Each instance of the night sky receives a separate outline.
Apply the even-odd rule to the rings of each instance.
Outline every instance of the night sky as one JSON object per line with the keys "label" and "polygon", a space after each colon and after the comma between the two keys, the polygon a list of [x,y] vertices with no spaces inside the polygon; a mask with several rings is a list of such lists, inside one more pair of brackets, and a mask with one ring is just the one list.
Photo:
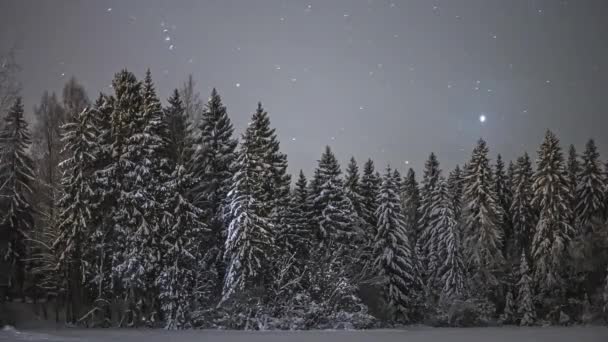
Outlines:
{"label": "night sky", "polygon": [[478,137],[487,139],[493,156],[500,152],[509,160],[526,151],[535,154],[547,127],[557,132],[564,147],[573,142],[580,150],[588,137],[595,138],[606,159],[608,153],[608,1],[460,0],[427,1],[345,0],[289,1],[251,0],[175,1],[142,0],[130,1],[0,0],[0,52],[17,43],[24,99],[30,112],[45,90],[59,91],[70,76],[76,76],[94,99],[99,91],[110,93],[109,85],[114,74],[125,66],[141,78],[150,67],[160,96],[165,101],[172,89],[181,85],[192,73],[205,100],[212,87],[217,87],[240,134],[261,99],[278,133],[283,151],[288,153],[291,173],[303,168],[309,177],[325,145],[331,145],[344,164],[352,153],[360,162],[371,156],[382,170],[387,162],[401,170],[412,165],[418,171],[431,151],[436,152],[444,169],[467,160]]}

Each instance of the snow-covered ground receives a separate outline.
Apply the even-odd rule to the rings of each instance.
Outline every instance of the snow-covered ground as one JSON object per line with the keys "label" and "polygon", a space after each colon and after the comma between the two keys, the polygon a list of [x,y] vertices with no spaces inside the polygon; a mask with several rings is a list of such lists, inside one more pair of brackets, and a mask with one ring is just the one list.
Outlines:
{"label": "snow-covered ground", "polygon": [[262,332],[228,331],[203,330],[181,331],[118,329],[71,329],[22,331],[11,329],[0,330],[0,341],[56,341],[77,342],[81,341],[94,342],[100,341],[125,342],[192,342],[196,341],[215,342],[270,342],[279,341],[302,342],[319,342],[323,341],[338,342],[437,342],[441,341],[458,342],[501,342],[505,341],[526,342],[608,342],[608,327],[552,327],[544,328],[540,327],[528,328],[507,327],[495,328],[439,328],[417,327],[400,330],[342,331],[308,331],[286,332],[282,331]]}

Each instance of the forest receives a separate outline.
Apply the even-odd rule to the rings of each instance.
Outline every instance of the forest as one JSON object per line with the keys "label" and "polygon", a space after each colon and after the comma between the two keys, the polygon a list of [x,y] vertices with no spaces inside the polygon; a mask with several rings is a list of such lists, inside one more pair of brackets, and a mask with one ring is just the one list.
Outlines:
{"label": "forest", "polygon": [[[45,93],[28,121],[18,88],[1,87],[0,162],[0,236],[2,300],[43,302],[67,324],[94,327],[222,328],[259,330],[274,329],[376,328],[410,324],[426,324],[435,326],[536,325],[565,325],[595,323],[608,319],[608,164],[604,164],[592,138],[578,153],[574,146],[562,145],[555,134],[547,130],[535,155],[525,154],[510,162],[492,154],[483,138],[473,147],[469,160],[451,170],[442,170],[437,156],[431,152],[420,176],[410,169],[403,175],[389,166],[378,166],[370,159],[359,164],[353,157],[343,169],[329,146],[322,152],[312,175],[287,173],[288,159],[262,103],[252,104],[252,115],[246,130],[238,137],[220,94],[214,89],[206,103],[202,102],[191,78],[169,95],[165,105],[156,91],[150,70],[140,79],[125,69],[114,75],[111,93],[90,98],[75,78],[66,83],[61,96]],[[6,64],[0,81],[9,80]]]}

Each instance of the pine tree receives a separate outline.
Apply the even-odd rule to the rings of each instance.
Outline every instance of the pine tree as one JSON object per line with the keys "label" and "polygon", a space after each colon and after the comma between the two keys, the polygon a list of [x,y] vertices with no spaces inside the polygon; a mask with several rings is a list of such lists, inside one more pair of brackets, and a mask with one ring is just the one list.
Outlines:
{"label": "pine tree", "polygon": [[418,220],[418,213],[420,202],[420,195],[415,173],[413,169],[409,168],[405,178],[403,181],[401,189],[401,205],[404,216],[405,224],[408,234],[408,238],[413,247],[415,246],[416,238],[416,228]]}
{"label": "pine tree", "polygon": [[166,209],[162,218],[163,234],[161,243],[162,257],[162,269],[154,282],[159,288],[159,295],[160,307],[167,329],[185,328],[190,327],[192,318],[190,315],[197,300],[201,295],[208,296],[211,289],[206,284],[208,280],[205,265],[201,265],[204,258],[204,253],[206,226],[201,220],[202,211],[187,200],[187,191],[195,182],[182,163],[177,165],[169,180],[165,185],[168,189],[169,197],[164,204]]}
{"label": "pine tree", "polygon": [[15,286],[19,294],[22,294],[24,284],[27,240],[32,229],[33,223],[33,209],[31,205],[32,185],[35,180],[32,160],[27,151],[31,144],[30,136],[27,123],[24,118],[23,105],[20,97],[17,97],[4,120],[4,126],[0,134],[0,226],[4,230],[5,238],[8,243],[7,248],[1,255],[11,267],[9,278],[15,277],[11,283]]}
{"label": "pine tree", "polygon": [[571,199],[569,190],[567,175],[564,169],[563,160],[557,137],[548,130],[538,153],[537,168],[533,181],[533,187],[534,195],[532,205],[539,209],[539,217],[532,243],[532,253],[531,257],[533,264],[535,285],[541,294],[546,295],[551,294],[559,298],[551,298],[559,301],[565,285],[563,279],[566,262],[566,251],[573,232],[570,222],[571,215],[569,204]]}
{"label": "pine tree", "polygon": [[441,172],[439,168],[439,163],[434,153],[431,153],[425,165],[420,193],[420,202],[416,235],[417,237],[415,251],[421,264],[422,268],[426,270],[431,253],[428,249],[429,246],[433,246],[435,243],[431,241],[434,235],[431,223],[431,213],[435,204],[433,200],[433,193],[440,176]]}
{"label": "pine tree", "polygon": [[288,251],[294,254],[296,266],[301,266],[308,258],[310,254],[310,250],[313,246],[312,241],[314,237],[308,212],[308,200],[307,181],[301,169],[299,175],[290,199],[287,218],[286,228],[278,232],[281,236],[277,238],[279,245],[283,251]]}
{"label": "pine tree", "polygon": [[253,123],[259,116],[255,112],[242,138],[242,141],[235,164],[235,172],[228,198],[231,219],[228,228],[224,257],[227,263],[222,302],[248,291],[261,291],[267,279],[271,264],[271,259],[274,242],[274,228],[268,216],[267,204],[262,202],[265,198],[263,177],[268,176],[266,163],[267,150],[262,148],[267,135],[259,131],[260,125]]}
{"label": "pine tree", "polygon": [[359,169],[356,160],[352,156],[347,167],[344,182],[345,189],[345,193],[351,202],[358,216],[361,217],[363,216],[362,207],[363,197],[361,194],[361,186],[360,182]]}
{"label": "pine tree", "polygon": [[[532,189],[532,168],[529,156],[526,152],[523,156],[518,158],[513,177],[512,183],[513,191],[512,189],[513,197],[510,210],[512,217],[514,243],[513,252],[519,254],[523,251],[529,251],[531,246],[536,220],[532,205],[532,200],[533,196]],[[515,263],[516,259],[511,261]]]}
{"label": "pine tree", "polygon": [[448,191],[452,200],[452,205],[454,212],[455,218],[457,221],[460,220],[462,209],[463,182],[463,176],[462,171],[457,164],[455,168],[449,175],[447,181]]}
{"label": "pine tree", "polygon": [[534,325],[536,318],[536,314],[533,301],[532,284],[532,280],[529,273],[529,269],[525,253],[522,253],[520,264],[520,271],[519,269],[520,278],[517,284],[518,290],[517,307],[517,311],[520,321],[520,326],[529,326]]}
{"label": "pine tree", "polygon": [[505,298],[505,306],[502,314],[500,318],[500,320],[504,323],[510,324],[514,322],[514,319],[516,312],[515,304],[512,292],[509,289]]}
{"label": "pine tree", "polygon": [[594,140],[592,139],[587,142],[585,151],[582,156],[582,164],[578,175],[577,182],[576,197],[578,202],[576,208],[576,214],[577,220],[583,230],[595,220],[601,218],[604,214],[606,198],[602,167]]}
{"label": "pine tree", "polygon": [[190,157],[187,153],[192,151],[190,147],[191,139],[190,124],[177,88],[176,88],[168,100],[169,106],[165,110],[165,118],[168,128],[167,155],[172,165],[182,164],[183,165],[190,161]]}
{"label": "pine tree", "polygon": [[502,215],[501,220],[501,228],[503,236],[503,255],[508,258],[510,254],[512,236],[511,213],[510,215],[511,198],[510,189],[508,186],[509,181],[505,172],[505,166],[500,154],[498,153],[495,166],[493,178],[494,184],[494,189]]}
{"label": "pine tree", "polygon": [[217,275],[217,291],[221,292],[221,285],[225,266],[223,262],[224,246],[227,228],[223,207],[231,185],[233,172],[230,168],[236,157],[235,151],[237,144],[237,140],[233,138],[234,129],[218,92],[214,88],[209,100],[205,107],[200,120],[193,132],[193,139],[189,170],[198,183],[191,189],[190,198],[192,203],[203,210],[204,214],[203,221],[207,223],[210,230],[210,238],[206,247],[210,254],[215,254]]}
{"label": "pine tree", "polygon": [[[578,204],[578,199],[576,195],[578,186],[578,180],[581,169],[579,158],[574,145],[570,145],[568,153],[568,159],[566,165],[566,169],[568,184],[568,189],[570,194],[572,194],[571,198],[570,207],[574,214],[576,213],[576,208]],[[573,225],[577,224],[575,222],[576,215],[573,215],[571,223]]]}
{"label": "pine tree", "polygon": [[607,321],[608,321],[608,267],[606,271],[606,276],[604,281],[603,296],[602,294],[604,304],[603,309],[603,311]]}
{"label": "pine tree", "polygon": [[96,114],[95,110],[84,109],[81,113],[73,116],[70,121],[62,127],[63,132],[64,153],[68,156],[60,165],[63,172],[62,185],[63,195],[59,202],[58,235],[52,246],[57,257],[57,268],[67,283],[67,302],[70,307],[67,313],[72,317],[66,317],[69,322],[75,322],[81,317],[80,306],[85,299],[82,285],[83,279],[89,280],[94,276],[90,273],[91,267],[88,258],[85,257],[91,247],[89,237],[93,221],[91,213],[94,209],[95,195],[92,178],[98,146],[96,139],[99,134],[91,116]]}
{"label": "pine tree", "polygon": [[502,251],[503,233],[501,227],[501,222],[502,213],[494,187],[492,173],[487,155],[488,149],[484,140],[480,139],[473,152],[464,182],[465,182],[463,200],[464,210],[462,214],[464,218],[464,246],[467,256],[467,264],[471,274],[472,288],[476,289],[482,298],[488,295],[491,288],[498,285],[498,273],[501,269],[504,262]]}
{"label": "pine tree", "polygon": [[398,321],[410,321],[414,312],[413,307],[416,303],[416,290],[419,286],[420,282],[411,246],[408,238],[403,215],[400,208],[399,189],[395,181],[394,175],[389,166],[383,179],[378,198],[378,207],[376,214],[378,222],[377,233],[374,246],[374,254],[375,258],[374,267],[383,280],[385,294],[388,304],[394,312],[394,319]]}
{"label": "pine tree", "polygon": [[460,232],[454,211],[452,208],[453,204],[452,197],[445,181],[441,178],[438,183],[435,191],[438,202],[433,215],[436,229],[440,234],[438,240],[441,250],[439,254],[442,256],[442,265],[438,271],[442,286],[441,289],[441,295],[442,301],[448,303],[458,299],[464,299],[467,291],[466,286],[466,271],[463,259],[463,255]]}
{"label": "pine tree", "polygon": [[376,199],[379,191],[380,180],[376,175],[373,161],[369,158],[364,165],[363,172],[361,179],[360,185],[362,201],[361,210],[362,216],[368,227],[372,227],[372,231],[369,233],[371,237],[375,236],[376,219],[375,214],[377,207]]}

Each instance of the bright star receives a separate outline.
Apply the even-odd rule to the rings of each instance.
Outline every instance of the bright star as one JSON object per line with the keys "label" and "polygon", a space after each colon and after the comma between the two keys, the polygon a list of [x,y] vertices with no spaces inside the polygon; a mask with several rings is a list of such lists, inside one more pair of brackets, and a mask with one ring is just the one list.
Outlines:
{"label": "bright star", "polygon": [[486,116],[483,114],[479,116],[479,120],[482,124],[483,123],[486,121]]}

